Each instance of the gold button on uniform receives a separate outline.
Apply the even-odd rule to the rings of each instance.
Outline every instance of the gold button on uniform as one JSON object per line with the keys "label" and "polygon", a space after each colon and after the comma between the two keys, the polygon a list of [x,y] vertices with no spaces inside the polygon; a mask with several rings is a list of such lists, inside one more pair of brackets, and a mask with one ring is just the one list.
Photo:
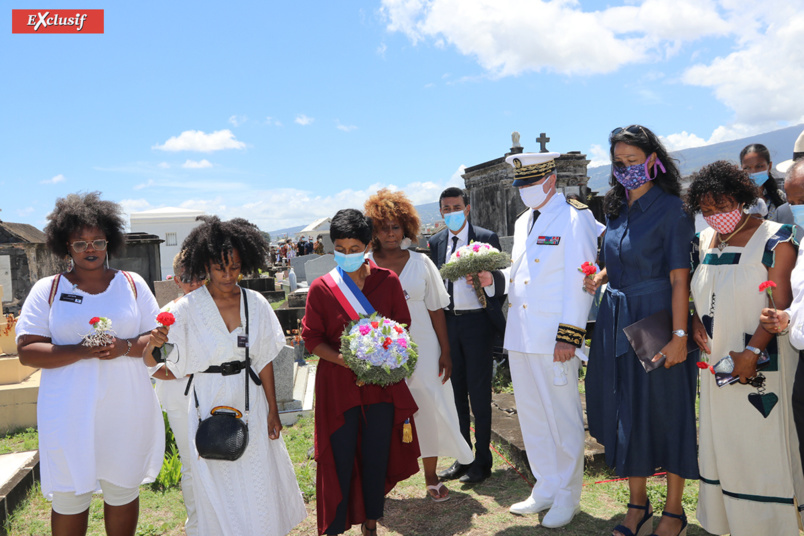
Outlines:
{"label": "gold button on uniform", "polygon": [[511,283],[515,282],[514,281],[513,278],[509,279],[510,284]]}
{"label": "gold button on uniform", "polygon": [[513,306],[514,305],[510,303],[508,304],[509,308],[512,308]]}
{"label": "gold button on uniform", "polygon": [[529,280],[525,280],[524,283],[524,284],[528,284],[529,282]]}
{"label": "gold button on uniform", "polygon": [[537,263],[540,262],[540,258],[539,260],[538,258],[533,261]]}
{"label": "gold button on uniform", "polygon": [[523,304],[523,308],[527,308],[527,304]]}

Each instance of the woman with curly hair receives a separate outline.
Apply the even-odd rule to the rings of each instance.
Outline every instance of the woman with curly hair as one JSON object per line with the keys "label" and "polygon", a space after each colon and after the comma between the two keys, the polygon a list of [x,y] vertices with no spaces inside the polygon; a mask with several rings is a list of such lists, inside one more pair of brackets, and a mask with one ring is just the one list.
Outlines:
{"label": "woman with curly hair", "polygon": [[[48,248],[58,257],[69,256],[73,265],[69,271],[37,281],[25,301],[16,329],[20,363],[42,369],[37,409],[42,493],[52,501],[51,528],[53,536],[86,534],[91,494],[103,490],[104,518],[107,535],[134,535],[139,511],[139,485],[154,481],[161,469],[164,450],[164,427],[159,405],[140,357],[160,308],[141,276],[108,268],[107,257],[124,247],[123,222],[120,205],[100,198],[99,192],[71,195],[58,199],[45,230]],[[112,341],[96,347],[83,344],[94,329],[87,322],[99,322],[101,316],[111,321]]]}
{"label": "woman with curly hair", "polygon": [[[701,372],[699,447],[700,486],[697,516],[705,530],[714,534],[751,535],[764,534],[797,535],[801,514],[795,505],[804,499],[804,482],[792,409],[792,390],[799,353],[790,345],[787,333],[768,332],[759,323],[760,314],[770,301],[760,285],[767,280],[774,281],[772,308],[786,309],[792,301],[791,276],[798,248],[794,227],[750,217],[744,210],[755,203],[759,190],[745,172],[722,160],[701,168],[693,177],[685,207],[690,214],[701,213],[710,227],[702,232],[693,256],[695,268],[691,286],[696,313],[693,323],[693,338],[710,366],[729,355],[733,362],[733,370],[715,369],[739,378],[740,384],[718,387],[714,376],[707,370]],[[757,362],[761,356],[770,358],[769,364],[758,373]]]}
{"label": "woman with curly hair", "polygon": [[761,198],[768,212],[764,217],[769,220],[785,224],[795,223],[791,208],[784,193],[778,186],[771,172],[773,168],[770,153],[766,146],[756,143],[744,147],[739,155],[740,165],[753,181],[761,190]]}
{"label": "woman with curly hair", "polygon": [[473,453],[460,431],[450,377],[452,369],[444,310],[449,304],[449,297],[438,270],[428,256],[407,249],[418,236],[420,221],[416,210],[404,193],[382,189],[366,201],[364,211],[373,224],[372,251],[369,256],[378,266],[391,270],[398,275],[406,296],[412,320],[410,334],[418,346],[419,357],[414,374],[406,381],[419,409],[415,416],[428,496],[436,503],[449,500],[449,491],[439,480],[436,471],[438,455],[456,458],[461,464],[470,464],[473,460]]}
{"label": "woman with curly hair", "polygon": [[[334,242],[337,278],[319,277],[310,285],[303,322],[302,336],[308,351],[320,357],[317,369],[315,391],[315,457],[317,464],[316,490],[318,534],[341,534],[359,522],[363,536],[377,536],[377,520],[383,516],[385,495],[398,482],[417,472],[419,452],[415,425],[410,443],[404,440],[403,429],[405,421],[411,419],[417,408],[406,383],[401,381],[384,387],[372,384],[360,384],[340,353],[342,333],[354,318],[355,307],[348,311],[339,297],[346,299],[346,293],[338,290],[344,287],[358,300],[364,298],[378,314],[402,324],[410,325],[411,320],[403,290],[395,273],[380,267],[364,257],[372,237],[372,222],[354,208],[337,211],[330,224],[330,236]],[[362,296],[351,290],[354,285]]]}
{"label": "woman with curly hair", "polygon": [[[644,536],[651,533],[653,512],[647,494],[647,479],[660,467],[667,471],[667,500],[655,535],[668,536],[685,533],[687,522],[682,505],[684,480],[698,478],[695,429],[696,368],[694,360],[687,360],[687,330],[689,315],[689,256],[694,232],[693,221],[682,209],[680,177],[677,167],[655,134],[640,124],[613,130],[609,137],[612,165],[611,188],[603,200],[607,224],[599,259],[606,267],[593,277],[584,279],[588,291],[593,292],[603,283],[609,282],[602,299],[592,340],[586,382],[587,413],[590,434],[605,446],[606,461],[620,476],[629,478],[630,499],[625,520],[613,529],[614,536]],[[672,319],[670,341],[652,358],[658,367],[647,373],[623,332],[623,328],[665,310]]]}
{"label": "woman with curly hair", "polygon": [[[191,374],[188,437],[191,453],[187,461],[191,464],[192,486],[198,520],[198,531],[201,536],[285,535],[307,516],[291,462],[280,433],[282,427],[276,403],[272,362],[286,342],[281,327],[269,303],[259,292],[239,288],[237,283],[240,273],[251,274],[265,267],[269,246],[256,226],[241,218],[226,221],[206,216],[197,218],[203,222],[183,242],[182,274],[192,279],[209,279],[208,284],[188,294],[171,309],[176,323],[153,330],[145,355],[146,365],[155,366],[152,349],[170,343],[165,360],[171,376],[180,378]],[[199,422],[223,405],[248,420],[248,440],[245,452],[235,461],[206,459],[199,456],[195,438]],[[263,387],[246,390],[247,381]],[[247,347],[251,368],[245,363]]]}

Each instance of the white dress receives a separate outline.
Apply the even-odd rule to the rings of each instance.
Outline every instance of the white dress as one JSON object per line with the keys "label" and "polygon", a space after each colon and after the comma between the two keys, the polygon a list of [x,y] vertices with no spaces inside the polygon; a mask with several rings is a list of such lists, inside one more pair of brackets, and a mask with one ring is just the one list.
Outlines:
{"label": "white dress", "polygon": [[[37,410],[42,490],[46,498],[52,499],[54,492],[83,493],[100,491],[99,479],[121,487],[136,488],[145,483],[154,481],[162,466],[164,451],[164,424],[157,399],[140,356],[123,356],[110,360],[86,359],[60,368],[42,369]],[[53,277],[47,277],[37,282],[26,299],[17,326],[17,339],[23,335],[36,335],[50,338],[54,345],[76,345],[92,330],[88,320],[96,316],[110,318],[117,337],[131,339],[154,328],[159,308],[144,280],[137,274],[131,273],[137,289],[137,300],[128,281],[119,271],[103,293],[92,295],[75,287],[63,276],[51,307],[48,303]],[[79,296],[79,300],[67,301],[71,296]]]}
{"label": "white dress", "polygon": [[418,360],[414,372],[407,380],[408,387],[419,409],[414,415],[422,458],[441,456],[456,458],[461,464],[470,464],[474,458],[472,451],[460,432],[451,379],[443,384],[439,372],[440,346],[428,311],[434,311],[449,306],[449,296],[438,270],[428,256],[409,250],[410,257],[399,277],[406,296],[411,318],[410,335],[418,347]]}
{"label": "white dress", "polygon": [[[244,348],[238,347],[237,337],[245,334],[245,313],[241,299],[241,326],[230,333],[206,287],[201,287],[176,303],[173,310],[177,322],[170,328],[168,339],[175,346],[167,358],[168,366],[178,378],[195,372],[188,403],[188,438],[191,454],[188,458],[193,476],[192,483],[201,536],[285,535],[306,517],[306,510],[283,439],[269,440],[267,427],[268,405],[263,389],[252,382],[249,386],[250,413],[248,417],[249,443],[243,456],[236,461],[209,460],[198,457],[194,439],[199,422],[191,390],[197,393],[201,418],[209,417],[211,408],[221,405],[231,406],[245,413],[245,371],[229,376],[198,373],[211,366],[233,361],[245,361]],[[258,373],[277,356],[285,341],[281,327],[269,303],[257,292],[247,290],[249,310],[249,352],[253,370]]]}

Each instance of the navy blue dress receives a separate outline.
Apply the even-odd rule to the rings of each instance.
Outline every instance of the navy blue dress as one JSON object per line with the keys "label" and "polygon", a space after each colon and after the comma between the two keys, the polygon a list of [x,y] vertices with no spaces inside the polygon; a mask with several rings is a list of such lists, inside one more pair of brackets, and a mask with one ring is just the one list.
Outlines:
{"label": "navy blue dress", "polygon": [[625,202],[617,218],[608,220],[600,258],[606,265],[609,282],[601,303],[592,340],[586,380],[587,413],[590,434],[605,447],[606,462],[622,477],[647,477],[662,469],[689,479],[698,479],[695,412],[697,368],[692,355],[683,363],[667,369],[661,367],[647,374],[622,331],[624,327],[664,309],[672,312],[669,271],[690,267],[691,244],[694,234],[693,220],[683,212],[681,199],[654,186],[629,208]]}

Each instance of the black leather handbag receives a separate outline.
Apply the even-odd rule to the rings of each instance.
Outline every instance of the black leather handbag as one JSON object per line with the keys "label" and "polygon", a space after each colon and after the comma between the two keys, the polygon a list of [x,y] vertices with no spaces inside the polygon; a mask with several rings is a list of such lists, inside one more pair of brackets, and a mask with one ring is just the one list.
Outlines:
{"label": "black leather handbag", "polygon": [[[248,341],[245,346],[245,362],[231,362],[209,368],[204,373],[219,373],[223,375],[236,374],[245,368],[245,419],[238,409],[227,406],[217,406],[210,411],[211,415],[202,421],[200,414],[198,398],[194,389],[195,403],[199,421],[198,427],[195,437],[195,443],[199,456],[205,459],[235,461],[242,456],[248,445],[249,435],[248,424],[249,402],[249,383],[251,375]],[[245,329],[247,338],[249,331],[249,319],[247,298],[245,290],[241,289],[243,294],[246,323]]]}

